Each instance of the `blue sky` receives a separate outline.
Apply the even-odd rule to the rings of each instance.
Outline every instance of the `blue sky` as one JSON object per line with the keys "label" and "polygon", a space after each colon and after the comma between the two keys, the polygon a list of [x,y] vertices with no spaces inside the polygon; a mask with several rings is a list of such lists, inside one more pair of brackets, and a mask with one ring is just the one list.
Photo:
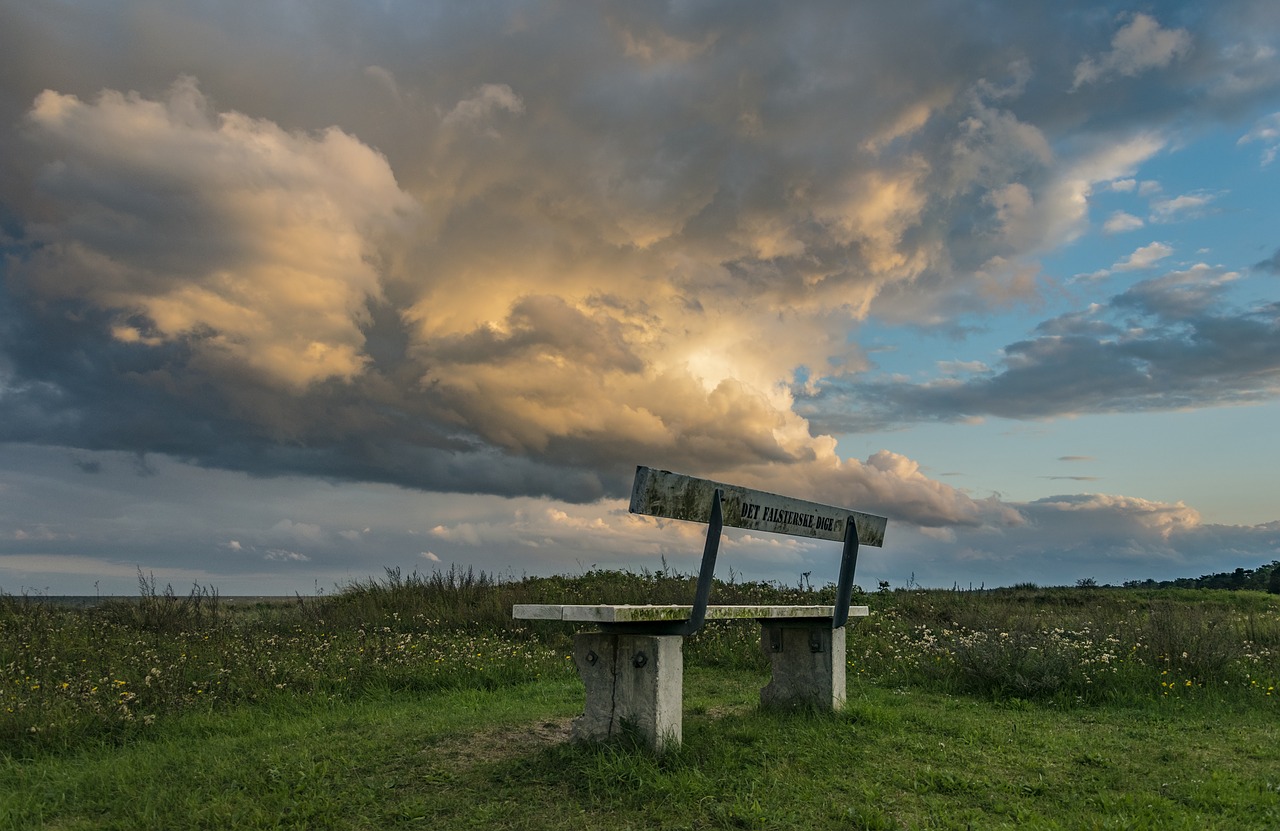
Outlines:
{"label": "blue sky", "polygon": [[[695,564],[699,529],[628,516],[624,496],[640,463],[889,516],[886,546],[863,556],[858,581],[941,585],[1104,582],[1197,575],[1280,559],[1280,443],[1273,439],[1280,389],[1280,59],[1280,6],[1259,0],[1216,3],[931,4],[927,11],[830,3],[385,4],[375,11],[341,5],[0,3],[0,591],[131,593],[139,571],[178,586],[200,582],[228,594],[309,592],[396,568],[471,566],[509,575]],[[788,581],[836,574],[830,545],[730,532],[723,566],[746,578]]]}
{"label": "blue sky", "polygon": [[[1090,226],[1077,238],[1038,258],[1044,273],[1057,290],[1039,298],[1039,308],[971,318],[972,330],[958,343],[950,332],[927,332],[871,323],[858,336],[874,350],[878,372],[904,375],[923,381],[957,370],[952,364],[997,361],[1003,347],[1032,335],[1032,327],[1041,320],[1075,311],[1161,273],[1208,263],[1240,271],[1227,296],[1244,305],[1276,297],[1276,274],[1247,267],[1270,256],[1266,241],[1274,236],[1276,172],[1265,161],[1266,149],[1253,142],[1240,143],[1240,131],[1217,128],[1158,155],[1089,198]],[[1193,505],[1215,522],[1252,525],[1273,519],[1280,476],[1280,444],[1265,439],[1280,414],[1274,401],[1258,401],[1247,406],[1174,409],[1156,412],[1062,415],[1028,422],[995,418],[957,431],[952,426],[926,425],[842,436],[844,452],[858,454],[868,447],[892,446],[926,463],[931,473],[954,485],[1017,500],[1037,499],[1056,487],[1086,487]],[[1138,194],[1143,181],[1156,200],[1186,195],[1208,200],[1205,206],[1179,218],[1161,219],[1151,200]],[[1155,243],[1170,250],[1150,267],[1089,278]],[[1142,220],[1140,226],[1108,231],[1104,226],[1119,213]],[[1211,464],[1192,463],[1211,451]]]}

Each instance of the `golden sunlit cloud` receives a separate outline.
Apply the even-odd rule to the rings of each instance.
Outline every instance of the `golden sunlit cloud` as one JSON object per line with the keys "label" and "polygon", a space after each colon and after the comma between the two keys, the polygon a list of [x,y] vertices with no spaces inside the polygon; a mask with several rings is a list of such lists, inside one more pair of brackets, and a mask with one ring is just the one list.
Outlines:
{"label": "golden sunlit cloud", "polygon": [[335,127],[314,135],[287,133],[271,122],[232,112],[215,114],[191,77],[177,80],[161,101],[107,90],[91,103],[49,90],[39,95],[27,116],[31,126],[61,159],[44,167],[41,184],[64,207],[63,223],[45,225],[36,231],[44,247],[20,275],[26,287],[43,297],[85,300],[120,316],[113,330],[123,341],[153,344],[181,339],[192,345],[202,361],[234,371],[245,369],[295,389],[329,378],[350,379],[365,367],[362,327],[368,302],[381,296],[377,263],[380,238],[395,231],[416,206],[397,186],[386,159]]}

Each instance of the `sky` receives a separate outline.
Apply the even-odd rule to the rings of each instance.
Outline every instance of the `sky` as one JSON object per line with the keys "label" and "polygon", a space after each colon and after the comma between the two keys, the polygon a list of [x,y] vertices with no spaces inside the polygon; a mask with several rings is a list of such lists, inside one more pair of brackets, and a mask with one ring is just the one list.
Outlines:
{"label": "sky", "polygon": [[[695,570],[703,528],[628,514],[626,501],[636,465],[663,468],[889,517],[885,546],[862,551],[856,580],[863,587],[1057,585],[1195,576],[1280,560],[1280,55],[1280,5],[1271,0],[1123,3],[580,2],[402,3],[0,0],[0,590],[12,594],[134,594],[140,576],[183,591],[197,584],[231,595],[319,593],[396,570],[474,568],[511,578],[603,568]],[[794,584],[835,579],[838,544],[727,530],[719,576]]]}

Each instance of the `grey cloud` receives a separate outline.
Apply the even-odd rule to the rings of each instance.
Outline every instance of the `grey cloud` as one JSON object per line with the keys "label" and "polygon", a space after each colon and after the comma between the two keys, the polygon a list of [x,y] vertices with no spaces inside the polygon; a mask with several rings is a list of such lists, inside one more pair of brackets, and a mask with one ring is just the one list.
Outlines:
{"label": "grey cloud", "polygon": [[1274,274],[1280,274],[1280,249],[1278,249],[1270,257],[1255,264],[1253,268],[1257,270],[1270,272]]}
{"label": "grey cloud", "polygon": [[1072,88],[1108,80],[1111,75],[1133,76],[1146,71],[1164,67],[1186,55],[1191,50],[1192,38],[1185,29],[1166,29],[1154,18],[1146,14],[1138,13],[1117,31],[1111,42],[1111,49],[1104,54],[1087,57],[1076,66]]}
{"label": "grey cloud", "polygon": [[1280,548],[1280,522],[1238,527],[1207,523],[1188,506],[1100,494],[1051,496],[1017,506],[1027,520],[1023,525],[1001,529],[961,529],[940,539],[905,530],[895,541],[895,563],[869,565],[897,584],[913,572],[923,585],[1009,585],[1011,573],[1028,575],[1040,584],[1070,584],[1084,576],[1115,584],[1137,579],[1173,579],[1271,562]]}
{"label": "grey cloud", "polygon": [[1042,323],[1036,337],[1005,346],[999,368],[964,378],[918,383],[849,379],[828,381],[797,405],[819,429],[835,431],[857,431],[916,421],[952,421],[979,416],[1032,419],[1079,413],[1118,412],[1216,406],[1265,400],[1280,395],[1280,305],[1269,303],[1238,311],[1226,305],[1221,271],[1202,267],[1141,282],[1102,305]]}

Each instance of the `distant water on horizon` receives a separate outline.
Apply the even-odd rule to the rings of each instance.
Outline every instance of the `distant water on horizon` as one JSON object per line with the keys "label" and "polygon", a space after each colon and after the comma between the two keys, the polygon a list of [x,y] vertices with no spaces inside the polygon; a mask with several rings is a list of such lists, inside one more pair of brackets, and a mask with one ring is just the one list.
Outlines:
{"label": "distant water on horizon", "polygon": [[[9,594],[10,598],[20,603],[46,604],[74,608],[88,608],[108,602],[121,601],[137,601],[140,595],[71,595]],[[277,596],[243,596],[218,594],[217,598],[218,602],[236,605],[247,605],[255,603],[270,603],[291,602],[297,599],[295,595]]]}

